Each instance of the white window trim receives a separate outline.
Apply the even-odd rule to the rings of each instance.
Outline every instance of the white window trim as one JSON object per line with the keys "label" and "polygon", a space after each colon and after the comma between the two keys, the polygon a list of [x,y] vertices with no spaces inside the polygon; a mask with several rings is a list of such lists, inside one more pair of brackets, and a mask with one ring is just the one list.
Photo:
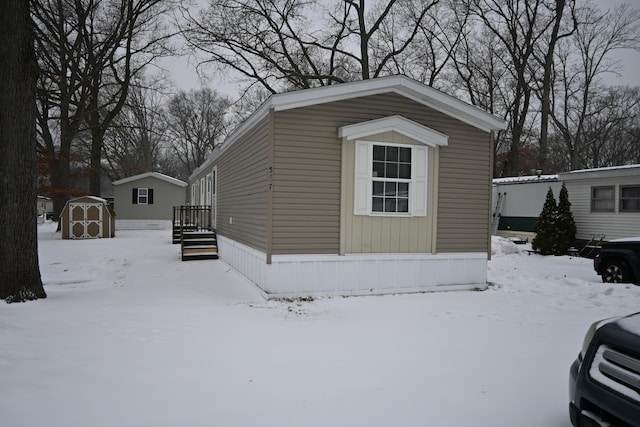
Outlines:
{"label": "white window trim", "polygon": [[211,205],[212,197],[212,172],[211,172],[206,175],[206,197],[205,201],[206,205]]}
{"label": "white window trim", "polygon": [[[387,217],[404,217],[427,216],[427,176],[428,150],[426,146],[391,143],[377,141],[355,140],[355,151],[354,204],[354,215],[380,216]],[[372,212],[373,183],[372,169],[373,157],[373,145],[392,146],[410,148],[412,165],[411,177],[409,181],[409,212]],[[402,179],[397,182],[407,182]]]}
{"label": "white window trim", "polygon": [[[148,188],[137,188],[137,204],[141,205],[145,205],[148,204],[149,198],[149,193]],[[144,197],[144,202],[140,200]],[[144,191],[144,195],[140,194]]]}

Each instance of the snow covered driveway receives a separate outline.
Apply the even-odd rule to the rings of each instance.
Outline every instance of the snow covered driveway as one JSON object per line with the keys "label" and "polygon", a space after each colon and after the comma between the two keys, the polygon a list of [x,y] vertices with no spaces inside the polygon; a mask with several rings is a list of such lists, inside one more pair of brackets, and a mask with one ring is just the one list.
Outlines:
{"label": "snow covered driveway", "polygon": [[640,310],[640,287],[631,285],[604,285],[593,271],[590,259],[530,256],[505,241],[496,241],[496,253],[489,265],[490,289],[483,291],[318,299],[311,301],[265,301],[248,281],[220,260],[180,262],[178,245],[170,244],[170,231],[120,231],[115,239],[62,241],[49,224],[40,227],[40,265],[48,299],[24,304],[0,305],[0,418],[5,426],[280,426],[568,426],[568,368],[579,350],[586,327],[597,319]]}

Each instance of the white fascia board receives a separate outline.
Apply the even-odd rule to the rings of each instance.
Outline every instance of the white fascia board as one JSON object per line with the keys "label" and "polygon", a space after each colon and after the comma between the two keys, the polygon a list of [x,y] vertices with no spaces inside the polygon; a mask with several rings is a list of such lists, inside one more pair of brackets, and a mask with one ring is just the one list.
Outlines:
{"label": "white fascia board", "polygon": [[503,130],[507,127],[506,122],[476,107],[438,90],[401,75],[384,77],[315,88],[271,96],[270,100],[275,111],[279,111],[367,96],[393,92],[413,100],[421,104],[487,132],[495,130]]}
{"label": "white fascia board", "polygon": [[148,177],[153,177],[182,187],[186,187],[187,183],[176,178],[171,177],[157,172],[147,172],[145,173],[125,178],[112,182],[113,185],[119,185],[142,179]]}
{"label": "white fascia board", "polygon": [[338,137],[350,140],[365,138],[372,135],[393,131],[413,139],[426,145],[434,147],[448,145],[448,136],[442,133],[408,119],[399,115],[392,116],[360,123],[344,126],[338,129]]}
{"label": "white fascia board", "polygon": [[396,75],[359,81],[319,87],[285,93],[272,95],[250,116],[226,138],[221,147],[221,153],[228,148],[261,120],[268,115],[271,109],[275,111],[283,111],[303,107],[387,93],[396,93],[409,99],[452,117],[486,132],[506,129],[506,122],[478,108],[451,96],[402,75]]}

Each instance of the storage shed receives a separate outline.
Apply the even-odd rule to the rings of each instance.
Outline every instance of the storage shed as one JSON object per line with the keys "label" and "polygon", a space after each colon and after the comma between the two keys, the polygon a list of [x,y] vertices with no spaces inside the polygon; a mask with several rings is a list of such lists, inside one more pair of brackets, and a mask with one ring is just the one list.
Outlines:
{"label": "storage shed", "polygon": [[273,95],[261,107],[242,123],[189,179],[189,204],[211,206],[220,257],[254,282],[270,297],[337,294],[343,295],[482,288],[486,286],[487,261],[490,250],[491,184],[493,133],[506,127],[505,122],[475,107],[404,76],[392,76]]}
{"label": "storage shed", "polygon": [[110,209],[106,200],[95,196],[84,196],[72,199],[67,202],[60,216],[61,223],[62,239],[68,239],[110,238],[115,236],[115,218]]}

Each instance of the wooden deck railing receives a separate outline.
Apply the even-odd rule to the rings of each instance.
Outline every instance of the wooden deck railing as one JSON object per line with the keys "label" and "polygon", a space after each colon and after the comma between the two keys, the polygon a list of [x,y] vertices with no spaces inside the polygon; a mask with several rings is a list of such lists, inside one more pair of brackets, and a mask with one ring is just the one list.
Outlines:
{"label": "wooden deck railing", "polygon": [[184,232],[197,231],[214,231],[212,225],[212,211],[211,206],[196,205],[173,206],[173,218],[172,222],[173,238],[173,243],[180,243],[182,234]]}

